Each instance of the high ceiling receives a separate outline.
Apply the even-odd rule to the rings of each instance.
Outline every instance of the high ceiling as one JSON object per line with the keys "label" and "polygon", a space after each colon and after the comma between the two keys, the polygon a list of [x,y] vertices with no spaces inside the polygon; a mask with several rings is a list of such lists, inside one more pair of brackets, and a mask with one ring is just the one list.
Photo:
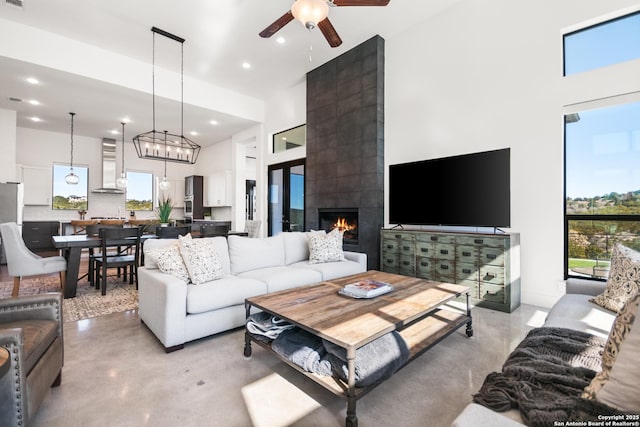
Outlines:
{"label": "high ceiling", "polygon": [[[330,8],[329,17],[344,42],[339,48],[331,48],[317,29],[309,32],[297,21],[291,22],[270,39],[263,39],[257,34],[289,9],[294,0],[191,0],[184,2],[159,0],[24,0],[22,9],[0,1],[0,18],[59,35],[150,64],[152,55],[152,34],[150,29],[154,26],[184,38],[184,75],[220,87],[266,101],[279,92],[304,81],[306,73],[377,34],[387,39],[395,34],[420,23],[460,0],[392,0],[387,7],[348,7]],[[5,57],[0,49],[0,108],[18,111],[18,126],[69,133],[69,111],[75,111],[75,133],[86,136],[120,138],[109,131],[119,130],[122,117],[129,117],[131,122],[125,130],[128,140],[136,134],[150,130],[152,98],[148,93]],[[243,129],[255,125],[254,121],[184,103],[184,134],[202,145],[219,142]],[[180,50],[172,40],[156,36],[155,65],[180,74]],[[156,96],[156,122],[180,126],[180,103]],[[35,86],[24,83],[24,78],[35,74],[48,84]],[[28,103],[32,98],[41,102],[37,107]],[[33,116],[42,117],[41,123],[30,121]],[[20,43],[20,40],[5,40],[0,43]],[[242,68],[243,62],[251,63],[251,69]],[[284,44],[275,40],[280,36],[284,38]],[[416,42],[416,55],[422,54]],[[197,131],[199,135],[191,136],[189,131]],[[149,65],[149,81],[153,77]],[[214,118],[219,124],[209,124]]]}

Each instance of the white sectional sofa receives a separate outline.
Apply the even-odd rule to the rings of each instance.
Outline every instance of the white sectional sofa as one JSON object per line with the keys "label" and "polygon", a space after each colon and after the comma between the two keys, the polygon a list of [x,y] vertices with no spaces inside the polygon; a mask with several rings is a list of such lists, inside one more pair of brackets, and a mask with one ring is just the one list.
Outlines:
{"label": "white sectional sofa", "polygon": [[260,239],[237,236],[204,238],[212,242],[220,259],[224,276],[219,279],[196,285],[186,283],[177,277],[160,271],[146,254],[155,249],[177,244],[176,239],[161,239],[147,240],[144,245],[146,264],[138,269],[139,316],[144,323],[156,336],[168,352],[184,348],[184,343],[244,325],[246,316],[244,304],[245,298],[333,279],[366,271],[367,267],[367,254],[344,251],[344,261],[310,264],[307,234],[302,232],[291,232]]}

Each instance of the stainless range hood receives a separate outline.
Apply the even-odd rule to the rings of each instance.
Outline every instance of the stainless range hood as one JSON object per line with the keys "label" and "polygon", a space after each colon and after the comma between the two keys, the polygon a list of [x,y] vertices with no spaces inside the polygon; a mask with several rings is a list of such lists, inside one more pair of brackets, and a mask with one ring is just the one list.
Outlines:
{"label": "stainless range hood", "polygon": [[102,143],[102,187],[93,189],[91,193],[114,194],[124,194],[124,190],[116,187],[116,177],[117,173],[116,162],[116,141],[113,139],[103,138]]}

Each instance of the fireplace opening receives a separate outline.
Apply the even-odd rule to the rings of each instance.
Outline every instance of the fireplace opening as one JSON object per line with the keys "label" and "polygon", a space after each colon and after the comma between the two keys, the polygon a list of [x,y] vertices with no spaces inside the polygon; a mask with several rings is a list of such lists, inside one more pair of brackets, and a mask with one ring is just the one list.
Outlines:
{"label": "fireplace opening", "polygon": [[319,209],[319,222],[318,220],[319,228],[328,232],[337,227],[339,230],[344,232],[343,237],[343,242],[349,244],[358,244],[358,208],[341,208],[339,209]]}

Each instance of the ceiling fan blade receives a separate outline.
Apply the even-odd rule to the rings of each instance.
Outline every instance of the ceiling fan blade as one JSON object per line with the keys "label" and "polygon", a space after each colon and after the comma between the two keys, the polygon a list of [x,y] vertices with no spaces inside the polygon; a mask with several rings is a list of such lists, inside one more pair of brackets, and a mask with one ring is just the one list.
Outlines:
{"label": "ceiling fan blade", "polygon": [[334,6],[387,6],[390,0],[333,0]]}
{"label": "ceiling fan blade", "polygon": [[293,15],[292,15],[291,11],[287,11],[287,12],[259,33],[260,36],[264,38],[268,38],[275,34],[278,31],[287,24],[294,19]]}
{"label": "ceiling fan blade", "polygon": [[326,18],[317,24],[318,26],[324,36],[331,47],[336,47],[341,45],[342,41],[340,37],[331,23],[328,18]]}

